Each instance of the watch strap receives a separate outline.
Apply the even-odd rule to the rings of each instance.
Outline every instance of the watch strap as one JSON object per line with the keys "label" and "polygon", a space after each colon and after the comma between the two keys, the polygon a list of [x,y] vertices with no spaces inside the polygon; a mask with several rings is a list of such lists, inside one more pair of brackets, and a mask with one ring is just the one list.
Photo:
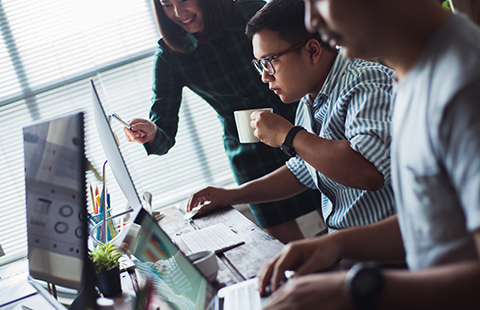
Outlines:
{"label": "watch strap", "polygon": [[383,289],[383,278],[379,266],[374,263],[366,262],[368,263],[356,263],[347,273],[345,282],[347,291],[349,292],[353,300],[357,310],[376,310],[378,298]]}
{"label": "watch strap", "polygon": [[301,126],[293,126],[289,131],[286,136],[284,141],[280,148],[284,152],[291,157],[292,157],[296,156],[296,152],[292,146],[293,140],[297,133],[302,130],[306,130]]}

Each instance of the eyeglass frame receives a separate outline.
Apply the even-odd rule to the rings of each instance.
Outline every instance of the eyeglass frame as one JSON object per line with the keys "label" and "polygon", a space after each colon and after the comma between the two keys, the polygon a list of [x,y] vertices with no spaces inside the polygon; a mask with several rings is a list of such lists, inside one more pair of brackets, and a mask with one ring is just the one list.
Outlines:
{"label": "eyeglass frame", "polygon": [[[285,50],[273,55],[269,57],[262,58],[258,60],[254,59],[252,60],[252,64],[258,72],[261,76],[265,70],[268,75],[273,76],[276,72],[276,70],[272,62],[272,60],[276,59],[281,56],[295,51],[307,44],[308,40],[296,44]],[[273,70],[273,73],[270,73],[266,66],[261,61],[265,62],[265,61],[269,63]]]}

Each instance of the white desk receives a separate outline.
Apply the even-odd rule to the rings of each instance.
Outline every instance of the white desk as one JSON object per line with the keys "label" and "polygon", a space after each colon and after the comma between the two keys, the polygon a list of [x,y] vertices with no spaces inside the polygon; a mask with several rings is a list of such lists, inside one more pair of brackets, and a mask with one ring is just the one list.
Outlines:
{"label": "white desk", "polygon": [[28,263],[27,259],[22,261],[13,263],[3,267],[0,271],[2,278],[0,281],[0,310],[27,310],[31,309],[38,310],[61,310],[68,309],[52,297],[40,284],[36,283],[33,279],[29,279],[28,270]]}

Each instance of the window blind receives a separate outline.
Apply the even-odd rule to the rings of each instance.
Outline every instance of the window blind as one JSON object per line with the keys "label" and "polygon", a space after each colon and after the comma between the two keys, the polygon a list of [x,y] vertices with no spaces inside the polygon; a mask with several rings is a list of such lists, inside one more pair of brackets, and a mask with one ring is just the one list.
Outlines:
{"label": "window blind", "polygon": [[[91,98],[89,79],[93,77],[101,91],[101,98],[107,113],[115,112],[128,120],[136,117],[147,118],[150,104],[153,69],[153,56],[159,36],[149,0],[85,0],[81,1],[65,0],[48,0],[34,1],[1,0],[0,5],[0,122],[3,126],[0,141],[0,209],[2,216],[2,227],[0,231],[0,243],[5,253],[0,259],[0,265],[26,256],[27,250],[25,208],[25,196],[22,127],[80,111],[85,111],[86,157],[100,173],[106,157],[99,141],[91,109]],[[223,149],[221,126],[214,111],[203,100],[185,88],[176,146],[165,156],[147,156],[142,145],[126,142],[121,124],[117,122],[111,123],[119,138],[121,150],[133,180],[140,194],[147,190],[153,194],[153,204],[156,209],[185,199],[195,190],[208,185],[225,185],[233,182],[233,177]],[[124,210],[126,202],[108,168],[106,178],[114,209]],[[87,184],[101,185],[92,170],[87,173]],[[87,194],[88,207],[91,212],[91,200]]]}

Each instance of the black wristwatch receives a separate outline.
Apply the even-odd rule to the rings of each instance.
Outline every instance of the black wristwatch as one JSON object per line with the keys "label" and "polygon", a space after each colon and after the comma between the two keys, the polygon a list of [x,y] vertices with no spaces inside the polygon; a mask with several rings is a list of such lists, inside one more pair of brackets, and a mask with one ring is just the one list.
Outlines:
{"label": "black wristwatch", "polygon": [[356,309],[361,310],[376,310],[378,298],[383,290],[383,279],[380,268],[375,263],[357,263],[347,273],[345,283],[347,292],[348,291],[353,299]]}
{"label": "black wristwatch", "polygon": [[283,143],[280,148],[284,153],[291,157],[295,157],[296,153],[293,147],[292,148],[292,143],[295,136],[300,130],[305,130],[303,127],[299,126],[294,126],[296,127],[291,128],[286,137]]}

